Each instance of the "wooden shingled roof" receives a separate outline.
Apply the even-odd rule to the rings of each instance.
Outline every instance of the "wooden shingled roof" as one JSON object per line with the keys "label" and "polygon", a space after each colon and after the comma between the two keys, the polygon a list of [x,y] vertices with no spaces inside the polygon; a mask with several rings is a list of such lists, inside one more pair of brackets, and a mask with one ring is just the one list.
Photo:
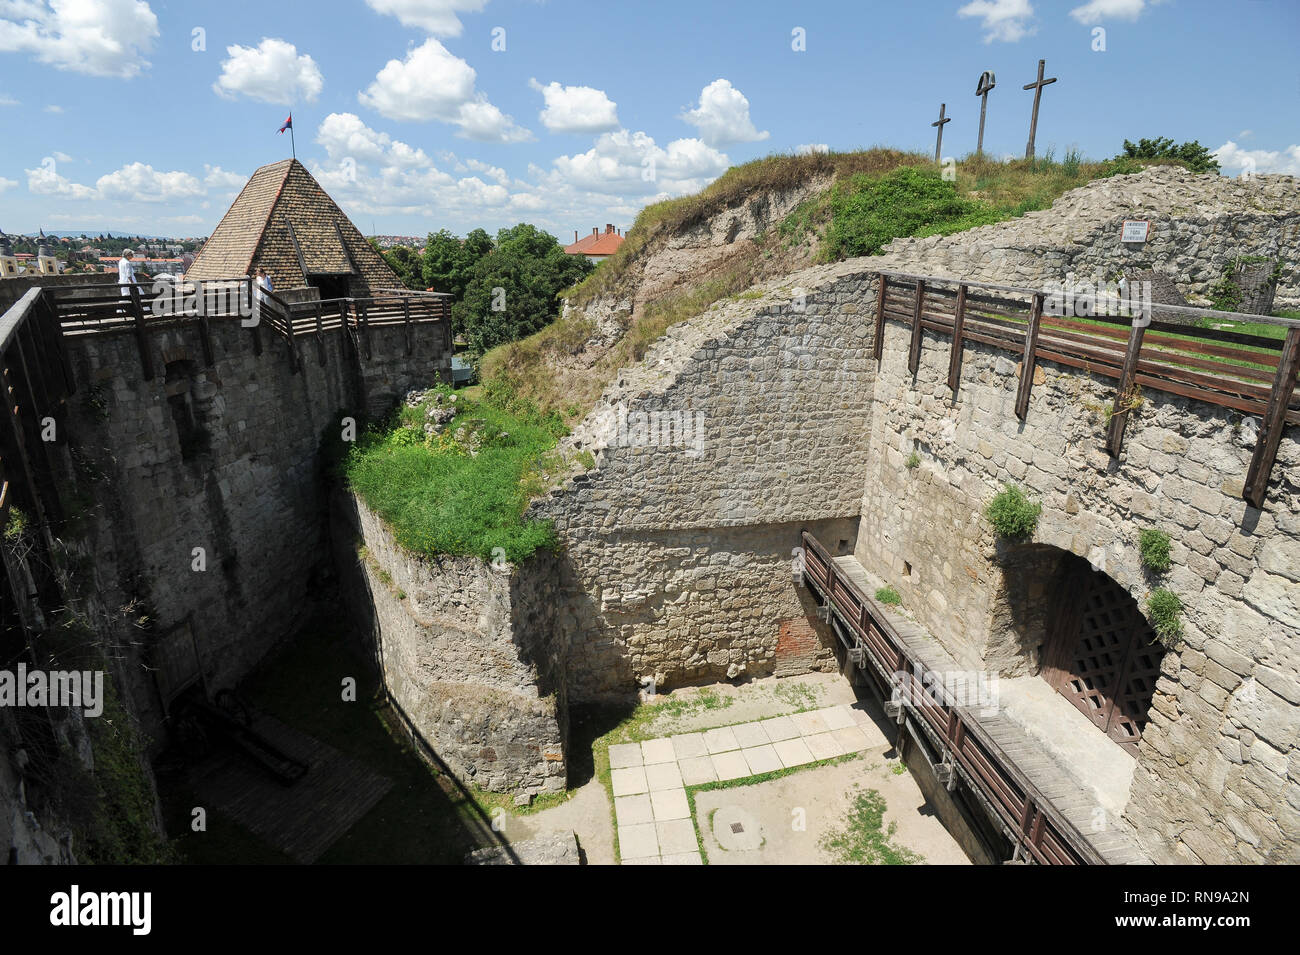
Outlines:
{"label": "wooden shingled roof", "polygon": [[276,290],[306,287],[311,276],[347,276],[355,296],[402,287],[401,281],[303,165],[294,158],[263,166],[254,172],[185,274],[188,280],[212,280],[253,274],[258,267],[270,272]]}

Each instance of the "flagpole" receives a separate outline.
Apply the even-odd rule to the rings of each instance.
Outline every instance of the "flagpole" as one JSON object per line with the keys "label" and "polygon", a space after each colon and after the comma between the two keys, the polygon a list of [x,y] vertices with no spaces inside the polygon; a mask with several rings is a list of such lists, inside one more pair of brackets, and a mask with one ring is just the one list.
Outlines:
{"label": "flagpole", "polygon": [[[291,142],[291,147],[294,160],[296,160],[296,142],[294,138],[294,129],[291,122],[290,124]],[[291,113],[290,118],[291,120]]]}

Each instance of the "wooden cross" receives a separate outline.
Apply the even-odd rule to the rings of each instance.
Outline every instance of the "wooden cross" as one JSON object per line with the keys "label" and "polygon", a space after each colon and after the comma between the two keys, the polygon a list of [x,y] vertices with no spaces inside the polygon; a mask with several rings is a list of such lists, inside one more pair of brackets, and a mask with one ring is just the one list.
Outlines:
{"label": "wooden cross", "polygon": [[935,160],[936,165],[940,163],[941,147],[944,124],[952,121],[951,118],[945,118],[945,114],[946,104],[941,104],[939,119],[931,124],[932,127],[938,127],[935,156]]}
{"label": "wooden cross", "polygon": [[1023,90],[1035,89],[1035,94],[1031,119],[1031,124],[1026,153],[1026,158],[1032,160],[1035,153],[1035,139],[1037,122],[1042,89],[1046,85],[1056,82],[1057,78],[1044,79],[1045,60],[1040,59],[1038,63],[1038,73],[1036,82],[1025,85]]}
{"label": "wooden cross", "polygon": [[996,85],[994,73],[990,71],[983,71],[977,85],[976,95],[982,97],[978,138],[977,143],[977,154],[982,154],[982,143],[985,125],[985,118],[988,94]]}

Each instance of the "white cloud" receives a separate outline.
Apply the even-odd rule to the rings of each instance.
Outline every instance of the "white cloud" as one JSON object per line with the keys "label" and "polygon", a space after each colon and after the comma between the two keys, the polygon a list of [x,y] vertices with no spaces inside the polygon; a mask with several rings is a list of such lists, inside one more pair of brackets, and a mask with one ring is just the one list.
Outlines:
{"label": "white cloud", "polygon": [[1016,42],[1037,32],[1036,28],[1029,25],[1035,11],[1029,0],[973,0],[957,10],[959,17],[980,17],[985,32],[984,40],[987,44],[995,41]]}
{"label": "white cloud", "polygon": [[830,152],[828,144],[822,143],[810,143],[796,146],[795,151],[796,155],[807,155],[817,153],[826,153]]}
{"label": "white cloud", "polygon": [[698,129],[702,141],[710,146],[723,146],[735,143],[760,141],[769,138],[770,132],[757,130],[750,118],[748,99],[726,79],[719,78],[702,89],[697,107],[683,113],[681,119]]}
{"label": "white cloud", "polygon": [[390,135],[370,128],[357,116],[351,113],[331,113],[323,120],[317,132],[316,142],[324,146],[330,159],[340,161],[347,158],[356,163],[376,162],[396,169],[432,167],[432,161],[423,150],[393,139]]}
{"label": "white cloud", "polygon": [[6,94],[0,94],[0,107],[18,105],[18,100]]}
{"label": "white cloud", "polygon": [[1274,151],[1261,149],[1251,150],[1242,149],[1234,142],[1229,140],[1212,152],[1224,173],[1230,175],[1244,171],[1261,174],[1273,173],[1300,176],[1300,145],[1293,144],[1280,151]]}
{"label": "white cloud", "polygon": [[111,200],[153,202],[173,201],[203,195],[204,189],[198,179],[188,173],[180,171],[164,172],[154,170],[151,165],[135,162],[123,166],[118,170],[100,177],[96,182],[100,198]]}
{"label": "white cloud", "polygon": [[204,163],[204,185],[209,189],[233,190],[241,188],[246,183],[246,177],[235,173],[224,170],[219,166],[212,166]]}
{"label": "white cloud", "polygon": [[505,170],[499,167],[495,167],[485,162],[471,158],[465,161],[465,166],[469,169],[483,173],[497,182],[503,185],[509,185],[509,177]]}
{"label": "white cloud", "polygon": [[258,101],[288,105],[300,101],[315,102],[323,87],[323,75],[311,55],[298,53],[295,45],[279,38],[263,38],[257,47],[229,46],[226,50],[228,58],[221,63],[222,72],[213,86],[214,91],[225,99],[236,99],[239,94]]}
{"label": "white cloud", "polygon": [[564,86],[554,81],[544,86],[535,79],[530,79],[529,87],[543,94],[545,105],[538,118],[553,133],[593,133],[616,130],[619,126],[615,104],[603,90],[585,86]]}
{"label": "white cloud", "polygon": [[1145,8],[1145,0],[1090,0],[1083,5],[1070,10],[1070,16],[1082,24],[1091,26],[1107,19],[1135,21]]}
{"label": "white cloud", "polygon": [[0,52],[29,52],[39,61],[59,69],[101,76],[129,78],[137,75],[150,64],[144,57],[159,34],[157,18],[145,0],[7,0],[0,4]]}
{"label": "white cloud", "polygon": [[488,101],[486,95],[475,89],[476,71],[464,60],[451,54],[438,40],[430,38],[407,53],[403,60],[390,60],[380,71],[369,87],[357,96],[360,102],[390,119],[410,121],[441,121],[458,126],[462,137],[483,141],[507,143],[525,141],[533,138],[529,131],[518,126],[514,120]]}
{"label": "white cloud", "polygon": [[64,112],[64,108],[60,105],[55,104],[51,104],[44,107],[44,111],[53,114],[60,114]]}
{"label": "white cloud", "polygon": [[396,16],[404,26],[420,28],[436,36],[461,36],[463,25],[457,14],[480,12],[487,4],[488,0],[366,0],[367,4],[378,13]]}
{"label": "white cloud", "polygon": [[63,199],[92,199],[98,197],[95,189],[86,185],[72,182],[57,173],[53,162],[45,162],[36,168],[24,170],[27,177],[28,190],[34,194],[50,196]]}
{"label": "white cloud", "polygon": [[57,150],[52,153],[52,155],[58,162],[73,162],[75,158],[65,153]]}
{"label": "white cloud", "polygon": [[697,191],[728,168],[730,161],[725,155],[698,139],[679,139],[661,149],[647,133],[620,130],[599,136],[591,150],[572,156],[561,156],[554,160],[550,181],[586,191],[607,194],[651,195],[655,194],[676,195]]}
{"label": "white cloud", "polygon": [[0,176],[0,193],[2,193],[9,189],[16,187],[19,183],[17,181]]}

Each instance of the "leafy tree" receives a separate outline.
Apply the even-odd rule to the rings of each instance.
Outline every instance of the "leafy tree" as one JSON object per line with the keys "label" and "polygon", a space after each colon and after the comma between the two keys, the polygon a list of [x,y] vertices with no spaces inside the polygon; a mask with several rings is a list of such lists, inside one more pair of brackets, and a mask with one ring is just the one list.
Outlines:
{"label": "leafy tree", "polygon": [[423,281],[423,270],[422,259],[416,250],[408,246],[400,245],[386,251],[381,250],[381,254],[387,263],[394,271],[405,286],[412,289],[421,290],[426,287]]}
{"label": "leafy tree", "polygon": [[435,291],[451,293],[458,301],[463,294],[476,264],[493,250],[493,240],[482,228],[471,231],[463,241],[446,229],[430,234],[426,244],[422,266],[423,287],[432,287]]}
{"label": "leafy tree", "polygon": [[1126,139],[1123,144],[1123,156],[1135,159],[1175,159],[1183,161],[1192,172],[1218,172],[1221,166],[1208,149],[1197,141],[1185,142],[1177,145],[1171,138],[1158,137],[1154,139],[1141,138],[1136,145]]}
{"label": "leafy tree", "polygon": [[516,340],[538,331],[554,320],[559,310],[558,292],[578,282],[595,268],[584,257],[567,255],[555,237],[527,223],[499,231],[493,252],[476,260],[462,298],[453,308],[453,328],[467,338],[472,350],[481,353],[497,345]]}

